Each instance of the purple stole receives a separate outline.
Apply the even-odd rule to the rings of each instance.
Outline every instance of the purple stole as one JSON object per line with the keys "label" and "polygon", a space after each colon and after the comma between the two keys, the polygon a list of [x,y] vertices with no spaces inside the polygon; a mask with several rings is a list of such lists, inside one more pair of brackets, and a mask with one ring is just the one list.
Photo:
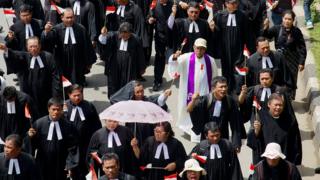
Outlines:
{"label": "purple stole", "polygon": [[[194,89],[195,78],[194,80],[195,72],[195,53],[192,53],[189,62],[188,80],[187,98],[187,104],[191,101],[192,97],[192,96],[194,93]],[[208,84],[209,89],[211,89],[212,70],[211,62],[209,56],[206,54],[204,54],[204,58],[206,66],[206,72],[207,76]]]}

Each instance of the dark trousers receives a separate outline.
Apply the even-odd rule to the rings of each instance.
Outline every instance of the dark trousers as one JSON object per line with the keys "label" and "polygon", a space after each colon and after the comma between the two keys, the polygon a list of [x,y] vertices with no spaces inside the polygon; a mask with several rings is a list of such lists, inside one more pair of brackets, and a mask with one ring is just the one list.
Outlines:
{"label": "dark trousers", "polygon": [[156,50],[154,65],[154,83],[162,83],[162,79],[165,68],[166,58],[165,54],[166,50],[166,45],[165,41],[162,40],[156,37],[155,38],[155,52]]}

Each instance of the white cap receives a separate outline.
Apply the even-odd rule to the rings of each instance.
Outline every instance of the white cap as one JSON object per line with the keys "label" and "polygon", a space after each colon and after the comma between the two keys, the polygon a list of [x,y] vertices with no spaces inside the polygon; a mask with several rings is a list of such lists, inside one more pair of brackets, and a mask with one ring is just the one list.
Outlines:
{"label": "white cap", "polygon": [[207,48],[207,41],[206,40],[202,38],[200,38],[196,39],[196,41],[194,43],[195,46],[198,47],[202,47]]}
{"label": "white cap", "polygon": [[276,143],[269,143],[266,147],[265,151],[261,156],[261,157],[265,157],[271,159],[276,159],[280,157],[280,158],[284,159],[287,157],[282,153],[280,145]]}
{"label": "white cap", "polygon": [[181,177],[183,176],[184,172],[188,171],[192,171],[201,172],[203,176],[204,175],[206,175],[207,174],[205,170],[204,168],[203,170],[202,166],[201,168],[197,160],[193,159],[190,159],[186,161],[184,165],[184,169],[183,170],[179,175]]}

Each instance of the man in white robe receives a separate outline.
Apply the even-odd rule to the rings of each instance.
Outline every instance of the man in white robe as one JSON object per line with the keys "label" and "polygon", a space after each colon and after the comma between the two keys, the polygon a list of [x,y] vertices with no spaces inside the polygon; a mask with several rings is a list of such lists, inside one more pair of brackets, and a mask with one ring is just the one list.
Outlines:
{"label": "man in white robe", "polygon": [[214,59],[205,53],[207,48],[207,44],[206,40],[202,38],[198,38],[194,44],[194,52],[187,53],[180,55],[182,51],[178,51],[169,58],[168,69],[169,75],[173,78],[180,76],[179,90],[178,103],[178,116],[177,127],[178,127],[191,136],[191,142],[200,142],[200,135],[197,136],[191,129],[193,125],[192,124],[190,116],[187,110],[187,103],[192,99],[192,94],[197,92],[201,95],[209,94],[211,89],[211,81],[214,77],[218,75],[218,69]]}

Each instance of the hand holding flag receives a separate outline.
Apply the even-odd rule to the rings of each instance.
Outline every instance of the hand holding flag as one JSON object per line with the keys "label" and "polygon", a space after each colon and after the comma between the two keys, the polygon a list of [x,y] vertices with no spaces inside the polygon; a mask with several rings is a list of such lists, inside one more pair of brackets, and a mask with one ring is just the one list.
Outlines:
{"label": "hand holding flag", "polygon": [[116,7],[114,6],[107,6],[105,10],[106,10],[106,15],[112,14],[115,13],[116,9]]}

